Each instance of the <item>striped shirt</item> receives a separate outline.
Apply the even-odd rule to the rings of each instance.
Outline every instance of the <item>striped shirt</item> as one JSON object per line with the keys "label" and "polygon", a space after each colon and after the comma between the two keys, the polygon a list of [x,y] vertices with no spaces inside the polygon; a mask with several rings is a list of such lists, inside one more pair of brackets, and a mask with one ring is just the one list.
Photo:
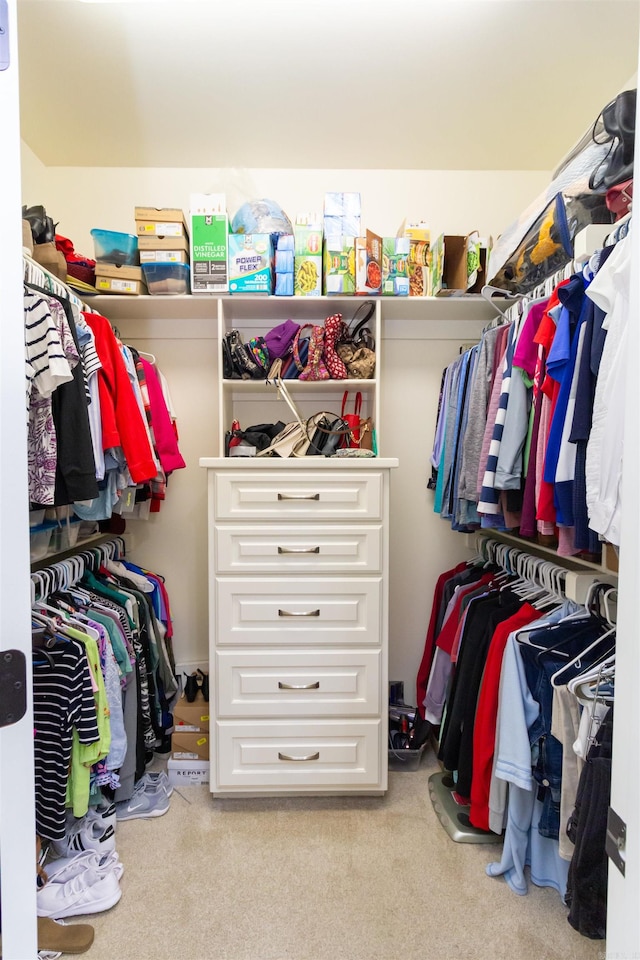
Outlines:
{"label": "striped shirt", "polygon": [[80,743],[89,744],[98,741],[99,737],[91,676],[85,650],[79,642],[69,639],[61,639],[49,652],[54,662],[53,668],[47,661],[40,663],[36,653],[33,666],[33,693],[36,815],[36,831],[43,839],[60,840],[65,836],[65,801],[72,744],[72,730],[76,727]]}
{"label": "striped shirt", "polygon": [[47,302],[40,296],[30,293],[24,293],[26,399],[28,412],[32,392],[35,387],[42,398],[49,398],[58,385],[73,380],[73,375],[62,344],[60,332]]}

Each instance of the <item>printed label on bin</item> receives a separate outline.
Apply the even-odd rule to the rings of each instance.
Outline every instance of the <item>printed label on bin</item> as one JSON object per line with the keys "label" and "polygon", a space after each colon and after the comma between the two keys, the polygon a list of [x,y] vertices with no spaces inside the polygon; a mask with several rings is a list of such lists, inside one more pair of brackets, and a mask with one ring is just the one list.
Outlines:
{"label": "printed label on bin", "polygon": [[202,746],[208,742],[206,737],[202,737],[197,740],[196,743],[198,746]]}
{"label": "printed label on bin", "polygon": [[208,722],[209,720],[209,716],[208,714],[206,715],[201,715],[200,717],[200,721],[203,722]]}
{"label": "printed label on bin", "polygon": [[183,733],[188,732],[200,732],[200,727],[192,724],[186,724],[181,722],[175,723],[175,728]]}
{"label": "printed label on bin", "polygon": [[141,262],[182,262],[185,255],[185,251],[163,250],[156,251],[140,251],[140,258]]}
{"label": "printed label on bin", "polygon": [[173,759],[180,760],[184,760],[191,759],[195,760],[199,759],[197,752],[177,752],[172,754]]}
{"label": "printed label on bin", "polygon": [[108,279],[99,279],[96,286],[100,289],[111,290],[118,290],[124,292],[136,293],[136,281],[129,281],[106,278]]}

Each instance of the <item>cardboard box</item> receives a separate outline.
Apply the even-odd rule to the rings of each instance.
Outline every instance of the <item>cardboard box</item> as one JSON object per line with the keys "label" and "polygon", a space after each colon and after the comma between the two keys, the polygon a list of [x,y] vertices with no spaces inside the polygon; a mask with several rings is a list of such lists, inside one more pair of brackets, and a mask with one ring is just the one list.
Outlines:
{"label": "cardboard box", "polygon": [[404,237],[410,240],[409,263],[409,296],[426,296],[431,294],[431,278],[429,270],[431,261],[430,242],[430,228],[425,221],[405,221],[401,225],[397,233],[397,237]]}
{"label": "cardboard box", "polygon": [[180,760],[209,760],[209,732],[184,732],[175,727],[171,737],[171,744],[172,758]]}
{"label": "cardboard box", "polygon": [[181,208],[168,208],[138,207],[136,206],[134,210],[134,220],[139,221],[174,222],[180,222],[186,226],[183,212]]}
{"label": "cardboard box", "polygon": [[161,262],[189,263],[189,248],[186,236],[180,237],[166,237],[162,238],[154,236],[140,236],[138,242],[140,263]]}
{"label": "cardboard box", "polygon": [[[489,242],[480,240],[477,234],[468,236],[452,235],[442,235],[434,242],[430,272],[431,276],[431,289],[432,295],[448,296],[479,292],[486,281],[486,271],[489,249]],[[478,257],[476,279],[469,285],[469,268],[477,265],[470,263],[468,255],[471,242],[475,247]]]}
{"label": "cardboard box", "polygon": [[382,285],[382,238],[367,229],[365,238],[355,237],[356,285],[356,294],[367,296],[377,295],[381,293]]}
{"label": "cardboard box", "polygon": [[185,224],[181,221],[163,222],[165,221],[136,221],[136,227],[138,236],[148,236],[162,238],[171,237],[175,238],[186,237],[187,233]]}
{"label": "cardboard box", "polygon": [[123,266],[98,261],[96,265],[96,277],[95,286],[100,292],[135,295],[147,293],[147,288],[144,282],[142,268],[133,266]]}
{"label": "cardboard box", "polygon": [[406,237],[382,238],[382,294],[388,296],[409,296],[409,257],[411,240]]}
{"label": "cardboard box", "polygon": [[342,294],[351,295],[355,293],[355,236],[341,236],[336,238],[326,237],[324,244],[324,260],[323,273],[324,293],[328,295]]}
{"label": "cardboard box", "polygon": [[174,786],[185,786],[196,785],[209,782],[210,778],[210,762],[203,760],[180,760],[172,758],[168,760],[167,767],[167,771],[170,784]]}
{"label": "cardboard box", "polygon": [[229,291],[228,274],[228,216],[226,210],[225,194],[192,194],[190,202],[191,291],[196,292],[220,293]]}
{"label": "cardboard box", "polygon": [[184,696],[178,700],[172,711],[174,723],[174,730],[181,728],[183,732],[208,732],[210,719],[209,707],[209,703],[205,701],[200,691],[194,701],[190,703]]}
{"label": "cardboard box", "polygon": [[295,262],[294,289],[294,295],[299,296],[314,297],[322,295],[322,256],[301,256],[295,255]]}
{"label": "cardboard box", "polygon": [[258,294],[271,294],[273,287],[273,246],[270,234],[231,234],[228,239],[229,245],[229,289],[231,293]]}

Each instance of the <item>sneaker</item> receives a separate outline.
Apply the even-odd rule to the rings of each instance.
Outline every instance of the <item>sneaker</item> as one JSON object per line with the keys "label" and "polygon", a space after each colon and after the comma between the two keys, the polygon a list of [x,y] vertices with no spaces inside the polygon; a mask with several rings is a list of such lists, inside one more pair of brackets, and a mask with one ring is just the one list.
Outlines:
{"label": "sneaker", "polygon": [[145,790],[145,782],[142,778],[136,785],[133,795],[129,800],[116,803],[116,816],[118,821],[140,818],[149,818],[162,816],[169,810],[170,798],[163,789]]}
{"label": "sneaker", "polygon": [[170,797],[173,792],[173,786],[169,781],[167,774],[163,771],[151,772],[147,771],[140,780],[145,782],[145,792],[158,790],[162,790]]}
{"label": "sneaker", "polygon": [[45,870],[49,879],[59,883],[67,881],[83,873],[89,868],[93,868],[101,872],[114,872],[118,880],[123,876],[124,867],[115,850],[102,855],[96,851],[88,850],[70,857],[65,857],[52,861],[46,865]]}
{"label": "sneaker", "polygon": [[90,806],[84,819],[87,821],[94,820],[103,825],[104,829],[111,825],[115,830],[116,820],[115,803],[107,801],[103,801],[99,804],[94,806]]}
{"label": "sneaker", "polygon": [[67,826],[67,831],[63,840],[53,842],[53,848],[61,856],[68,856],[88,850],[93,850],[103,854],[115,850],[115,831],[113,826],[103,827],[101,823],[95,819],[87,820],[82,818]]}
{"label": "sneaker", "polygon": [[59,919],[74,916],[96,913],[109,909],[118,902],[122,894],[118,880],[113,872],[103,873],[91,866],[82,873],[63,883],[51,881],[37,892],[37,916]]}

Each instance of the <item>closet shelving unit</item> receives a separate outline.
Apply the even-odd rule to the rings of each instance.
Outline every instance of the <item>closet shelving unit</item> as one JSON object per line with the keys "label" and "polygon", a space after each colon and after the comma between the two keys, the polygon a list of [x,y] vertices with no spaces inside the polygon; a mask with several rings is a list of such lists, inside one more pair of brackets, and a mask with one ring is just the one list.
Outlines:
{"label": "closet shelving unit", "polygon": [[[272,297],[195,294],[175,296],[142,296],[104,295],[91,298],[89,306],[107,316],[129,339],[216,339],[218,343],[218,364],[221,371],[220,344],[225,333],[236,327],[246,339],[264,333],[287,318],[300,323],[323,323],[327,316],[339,312],[348,323],[367,298],[361,297]],[[357,380],[306,382],[287,380],[287,387],[301,414],[308,416],[320,409],[340,412],[343,393],[348,389],[350,405],[358,390],[362,393],[362,417],[371,416],[378,428],[378,449],[383,450],[380,434],[380,374],[383,367],[384,340],[390,339],[405,340],[417,345],[408,349],[426,349],[418,341],[434,339],[458,340],[462,343],[478,338],[482,329],[496,314],[491,305],[480,296],[414,298],[375,297],[376,310],[369,324],[376,340],[376,372],[371,380]],[[218,417],[219,455],[223,454],[224,436],[235,416],[250,404],[259,410],[263,404],[277,399],[274,385],[263,380],[228,380],[218,377]],[[282,401],[275,419],[291,420],[291,414]],[[238,416],[242,423],[248,422],[245,416]],[[266,414],[258,419],[269,419]]]}

